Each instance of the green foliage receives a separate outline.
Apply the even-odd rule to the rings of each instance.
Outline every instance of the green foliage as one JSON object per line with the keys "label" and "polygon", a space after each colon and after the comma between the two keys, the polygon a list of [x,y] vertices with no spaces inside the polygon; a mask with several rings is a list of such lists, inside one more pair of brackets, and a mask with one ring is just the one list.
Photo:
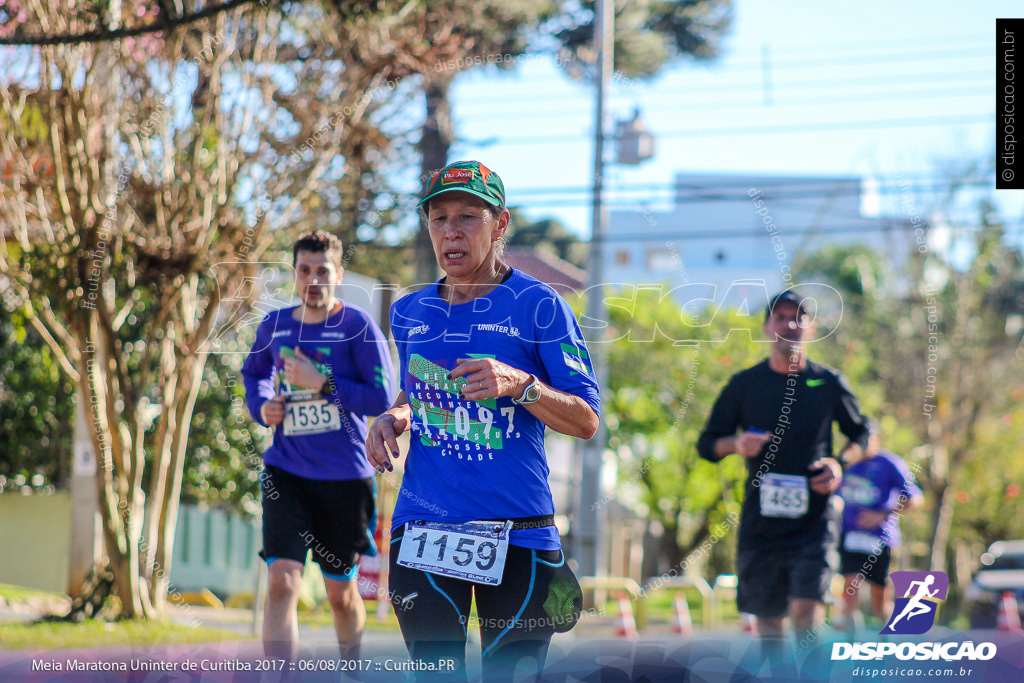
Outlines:
{"label": "green foliage", "polygon": [[[630,78],[651,78],[667,64],[685,57],[701,60],[711,59],[718,56],[721,38],[729,31],[732,17],[732,0],[693,0],[671,1],[644,0],[623,3],[616,1],[615,22],[614,67],[616,74]],[[594,28],[595,2],[572,3],[576,11],[567,10],[560,20],[566,26],[555,34],[563,49],[563,63],[572,76],[582,73],[581,65],[593,60],[592,51]]]}
{"label": "green foliage", "polygon": [[[717,395],[732,374],[759,361],[767,352],[767,346],[750,342],[760,337],[760,320],[733,312],[702,312],[699,319],[682,310],[678,303],[662,293],[627,288],[608,301],[613,341],[610,346],[608,363],[611,370],[602,412],[609,430],[609,447],[619,455],[621,503],[634,502],[639,514],[658,522],[665,531],[663,569],[676,565],[706,538],[712,528],[739,512],[746,469],[742,460],[733,457],[716,465],[698,458],[695,445]],[[731,565],[732,542],[715,544],[710,563],[719,570]]]}
{"label": "green foliage", "polygon": [[[1018,248],[1008,243],[1002,227],[991,221],[985,202],[979,209],[982,227],[955,249],[944,253],[913,250],[900,281],[886,268],[886,257],[863,246],[830,246],[802,256],[793,266],[796,281],[823,281],[835,286],[843,298],[842,320],[832,322],[830,338],[814,347],[813,353],[846,373],[867,413],[882,419],[883,447],[902,455],[916,472],[925,494],[925,509],[908,513],[901,522],[915,565],[957,571],[950,551],[959,547],[972,561],[993,540],[1024,537],[1024,519],[1005,512],[1019,505],[1024,466],[1014,455],[1024,435],[1024,393],[1009,378],[1019,376],[1024,288],[1024,261]],[[952,254],[970,250],[970,261],[952,259]]]}
{"label": "green foliage", "polygon": [[[30,484],[46,483],[59,487],[65,486],[69,477],[72,452],[72,426],[74,422],[74,386],[61,371],[49,349],[20,313],[0,305],[0,443],[6,444],[0,451],[0,475],[12,480],[21,475]],[[41,474],[42,480],[32,479]]]}
{"label": "green foliage", "polygon": [[[74,386],[61,372],[49,349],[19,313],[0,308],[0,441],[9,445],[0,451],[0,476],[4,476],[10,485],[20,476],[30,485],[52,485],[62,489],[69,483],[75,413]],[[183,481],[182,502],[203,502],[212,506],[227,505],[251,514],[258,513],[259,475],[268,434],[251,420],[244,403],[244,391],[239,374],[241,354],[213,354],[208,362],[192,422]],[[124,341],[129,351],[140,342]]]}
{"label": "green foliage", "polygon": [[554,255],[581,268],[585,267],[589,247],[555,218],[546,218],[535,221],[531,221],[515,208],[511,209],[511,229],[508,235],[508,245],[514,247],[532,247]]}
{"label": "green foliage", "polygon": [[[256,516],[259,511],[259,475],[263,466],[262,455],[268,445],[270,432],[253,421],[246,406],[240,368],[245,355],[241,353],[212,354],[207,363],[189,434],[189,444],[184,472],[182,502],[203,502],[212,506],[228,506]],[[238,342],[228,342],[240,348]]]}

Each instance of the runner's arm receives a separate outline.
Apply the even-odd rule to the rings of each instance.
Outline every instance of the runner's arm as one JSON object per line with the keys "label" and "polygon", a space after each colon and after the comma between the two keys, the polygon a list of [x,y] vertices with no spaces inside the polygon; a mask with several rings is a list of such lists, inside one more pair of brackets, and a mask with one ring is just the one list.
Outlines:
{"label": "runner's arm", "polygon": [[255,421],[262,426],[268,426],[261,415],[261,408],[265,402],[274,398],[275,394],[273,378],[274,368],[274,359],[270,342],[271,338],[269,320],[269,315],[258,327],[256,337],[241,371],[247,404],[250,414]]}
{"label": "runner's arm", "polygon": [[[536,402],[523,405],[531,414],[550,428],[563,434],[584,439],[590,439],[596,434],[599,424],[599,417],[596,411],[581,397],[552,387],[538,380],[536,385],[540,390],[540,397]],[[531,378],[530,374],[520,371],[524,376],[511,395],[517,397],[521,396]]]}
{"label": "runner's arm", "polygon": [[367,458],[372,466],[379,471],[387,470],[392,471],[391,459],[401,456],[397,438],[411,426],[412,408],[403,389],[399,394],[390,408],[376,419],[369,428],[366,441],[366,448]]}
{"label": "runner's arm", "polygon": [[837,388],[834,409],[834,414],[840,430],[849,440],[836,459],[845,467],[862,460],[868,444],[869,433],[868,420],[860,411],[859,403],[844,376],[836,372]]}
{"label": "runner's arm", "polygon": [[356,338],[352,339],[354,365],[359,377],[355,379],[338,375],[337,368],[332,367],[331,386],[326,395],[329,400],[337,398],[345,409],[356,415],[379,415],[388,410],[389,402],[394,394],[393,379],[394,375],[389,347],[386,340],[379,327],[367,317],[365,330]]}
{"label": "runner's arm", "polygon": [[740,424],[740,392],[734,377],[726,385],[716,400],[703,431],[698,440],[697,448],[699,456],[712,462],[718,462],[728,455],[738,452],[739,438],[735,433]]}

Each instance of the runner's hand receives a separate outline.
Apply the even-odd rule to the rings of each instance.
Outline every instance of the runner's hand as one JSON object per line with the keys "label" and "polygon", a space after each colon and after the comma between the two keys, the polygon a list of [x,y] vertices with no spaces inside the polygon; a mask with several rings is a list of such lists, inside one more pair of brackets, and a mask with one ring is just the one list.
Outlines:
{"label": "runner's hand", "polygon": [[269,427],[274,427],[283,422],[285,415],[284,396],[276,396],[264,402],[260,407],[260,416],[264,423]]}
{"label": "runner's hand", "polygon": [[456,362],[456,367],[450,373],[451,379],[465,377],[466,383],[462,390],[462,395],[465,399],[476,401],[504,396],[519,398],[531,379],[529,373],[512,367],[500,361],[490,358],[473,359],[459,358]]}
{"label": "runner's hand", "polygon": [[295,347],[296,358],[284,358],[284,373],[287,380],[292,386],[296,387],[319,390],[327,379],[326,375],[319,371],[310,359],[303,353],[299,347]]}
{"label": "runner's hand", "polygon": [[881,526],[888,516],[889,512],[876,510],[865,509],[860,511],[857,518],[857,527],[864,529],[876,529]]}
{"label": "runner's hand", "polygon": [[390,461],[392,457],[399,458],[400,452],[397,437],[406,431],[410,425],[410,419],[411,407],[407,403],[383,414],[374,421],[368,432],[366,443],[366,451],[368,460],[378,472],[393,471],[393,467]]}
{"label": "runner's hand", "polygon": [[735,438],[735,452],[746,458],[756,457],[760,452],[763,446],[771,437],[766,433],[751,431],[745,431]]}
{"label": "runner's hand", "polygon": [[814,462],[807,468],[811,471],[821,471],[810,479],[810,486],[813,491],[820,494],[828,494],[834,492],[840,484],[842,479],[842,469],[838,461],[830,457],[825,457]]}

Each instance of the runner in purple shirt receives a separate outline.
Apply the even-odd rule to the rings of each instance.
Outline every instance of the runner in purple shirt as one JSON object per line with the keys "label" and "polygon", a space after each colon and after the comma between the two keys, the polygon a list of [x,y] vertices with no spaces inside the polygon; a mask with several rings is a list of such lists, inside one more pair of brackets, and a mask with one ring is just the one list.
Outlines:
{"label": "runner in purple shirt", "polygon": [[256,339],[242,369],[248,407],[255,421],[274,430],[273,443],[264,455],[264,471],[261,479],[263,514],[263,556],[268,566],[268,590],[263,633],[265,653],[269,658],[294,660],[298,649],[297,602],[306,557],[310,550],[321,569],[343,659],[357,659],[365,612],[356,583],[359,555],[376,553],[371,537],[375,520],[375,479],[365,455],[366,417],[383,413],[393,396],[390,352],[384,335],[367,312],[334,298],[342,276],[340,239],[318,230],[302,236],[293,246],[295,289],[303,304],[271,312],[258,327]]}
{"label": "runner in purple shirt", "polygon": [[900,545],[899,520],[903,513],[920,506],[923,501],[922,493],[906,463],[897,455],[880,449],[877,425],[872,422],[869,441],[864,459],[846,469],[839,492],[844,502],[842,543],[840,551],[841,571],[844,576],[844,620],[846,628],[851,633],[855,631],[859,615],[859,588],[866,579],[871,585],[871,612],[884,623],[892,609],[891,586],[887,585],[892,550]]}

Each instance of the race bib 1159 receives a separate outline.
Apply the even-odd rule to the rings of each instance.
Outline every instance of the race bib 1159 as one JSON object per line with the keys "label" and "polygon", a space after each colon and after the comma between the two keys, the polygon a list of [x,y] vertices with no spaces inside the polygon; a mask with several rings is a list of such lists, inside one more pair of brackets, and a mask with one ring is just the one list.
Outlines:
{"label": "race bib 1159", "polygon": [[509,521],[501,522],[474,521],[465,523],[413,522],[407,524],[397,561],[400,565],[437,574],[488,585],[500,585],[508,549],[509,532],[513,523]]}

